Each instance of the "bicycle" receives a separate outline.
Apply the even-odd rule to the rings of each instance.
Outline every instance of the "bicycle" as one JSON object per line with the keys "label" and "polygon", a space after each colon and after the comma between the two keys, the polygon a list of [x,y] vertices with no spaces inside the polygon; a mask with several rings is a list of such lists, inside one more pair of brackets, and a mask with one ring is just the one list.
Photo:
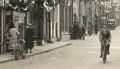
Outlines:
{"label": "bicycle", "polygon": [[15,53],[14,57],[15,55],[15,60],[24,59],[25,59],[26,55],[24,48],[24,41],[22,40],[17,40],[19,41],[17,45],[14,50],[14,55]]}
{"label": "bicycle", "polygon": [[107,58],[108,52],[107,48],[108,50],[108,47],[109,41],[105,40],[107,41],[104,41],[104,45],[102,54],[103,58],[103,62],[105,65]]}
{"label": "bicycle", "polygon": [[15,57],[15,60],[24,59],[25,59],[26,55],[24,47],[24,41],[19,39],[20,40],[16,39],[13,39],[15,40],[13,44],[15,45],[9,49],[13,50],[12,51],[12,53]]}

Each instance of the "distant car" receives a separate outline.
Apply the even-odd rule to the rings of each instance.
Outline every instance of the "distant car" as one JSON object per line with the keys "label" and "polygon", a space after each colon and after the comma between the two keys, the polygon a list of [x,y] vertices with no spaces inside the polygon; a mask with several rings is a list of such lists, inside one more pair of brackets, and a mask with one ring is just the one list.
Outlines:
{"label": "distant car", "polygon": [[108,19],[108,25],[109,29],[114,30],[115,30],[116,26],[116,20],[114,19]]}

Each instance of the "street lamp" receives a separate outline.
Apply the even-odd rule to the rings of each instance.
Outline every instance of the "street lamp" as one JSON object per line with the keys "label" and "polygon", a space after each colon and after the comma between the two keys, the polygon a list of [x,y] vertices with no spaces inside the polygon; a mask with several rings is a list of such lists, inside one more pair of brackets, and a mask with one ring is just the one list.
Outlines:
{"label": "street lamp", "polygon": [[70,6],[72,4],[72,0],[68,0],[68,4],[66,5]]}
{"label": "street lamp", "polygon": [[69,32],[70,20],[70,7],[72,3],[72,0],[68,0],[67,3],[68,9],[67,7],[68,11],[67,9],[68,14],[67,12],[68,16],[68,18],[67,16],[68,20],[68,30]]}
{"label": "street lamp", "polygon": [[0,40],[0,44],[1,42],[0,46],[1,48],[0,47],[1,51],[0,49],[1,52],[0,53],[3,54],[4,52],[3,48],[4,50],[3,42],[4,44],[3,40],[4,42],[3,38],[4,40],[3,35],[4,33],[3,32],[4,28],[3,30],[4,27],[4,0],[0,0],[0,6],[3,7],[3,9],[1,11],[0,9],[1,13],[1,20],[0,18],[1,24],[1,28],[0,26],[1,30],[0,28],[1,32],[0,30],[0,38],[1,36]]}

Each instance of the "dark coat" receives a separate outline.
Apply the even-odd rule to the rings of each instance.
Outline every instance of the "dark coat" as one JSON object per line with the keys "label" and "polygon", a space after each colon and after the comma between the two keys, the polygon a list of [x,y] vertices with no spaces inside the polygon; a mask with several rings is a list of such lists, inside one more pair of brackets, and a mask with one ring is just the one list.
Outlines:
{"label": "dark coat", "polygon": [[75,24],[74,24],[73,28],[74,30],[73,34],[74,32],[74,39],[78,39],[79,38],[79,34],[80,30],[79,25]]}
{"label": "dark coat", "polygon": [[86,27],[82,26],[82,33],[85,34],[85,28]]}
{"label": "dark coat", "polygon": [[98,26],[99,25],[95,24],[95,28],[94,29],[96,35],[98,32]]}
{"label": "dark coat", "polygon": [[25,32],[25,47],[29,49],[32,49],[34,45],[33,38],[34,32],[33,28],[27,28]]}

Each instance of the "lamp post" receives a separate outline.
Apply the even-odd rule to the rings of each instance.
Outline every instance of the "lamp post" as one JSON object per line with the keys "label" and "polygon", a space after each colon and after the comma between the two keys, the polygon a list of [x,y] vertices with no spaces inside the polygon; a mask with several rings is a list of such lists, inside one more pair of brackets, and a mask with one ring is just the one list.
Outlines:
{"label": "lamp post", "polygon": [[70,14],[69,16],[70,12],[69,14],[70,10],[70,7],[72,3],[72,0],[66,0],[64,6],[64,32],[68,32],[69,30],[69,26]]}
{"label": "lamp post", "polygon": [[68,16],[68,30],[67,31],[69,32],[70,20],[70,7],[72,3],[72,0],[68,0],[68,5],[67,3],[68,9],[67,7],[68,14],[67,12]]}
{"label": "lamp post", "polygon": [[0,9],[1,13],[0,11],[1,15],[1,18],[0,16],[1,19],[0,18],[1,21],[1,27],[0,31],[1,29],[0,34],[1,32],[0,37],[1,37],[0,39],[1,43],[0,41],[1,44],[0,45],[1,49],[0,47],[1,51],[0,49],[1,52],[0,53],[3,54],[4,52],[4,44],[3,46],[4,41],[3,38],[4,40],[3,36],[4,32],[3,34],[4,30],[3,32],[4,28],[3,30],[4,24],[4,9],[5,5],[4,0],[1,0],[0,3],[1,8]]}

